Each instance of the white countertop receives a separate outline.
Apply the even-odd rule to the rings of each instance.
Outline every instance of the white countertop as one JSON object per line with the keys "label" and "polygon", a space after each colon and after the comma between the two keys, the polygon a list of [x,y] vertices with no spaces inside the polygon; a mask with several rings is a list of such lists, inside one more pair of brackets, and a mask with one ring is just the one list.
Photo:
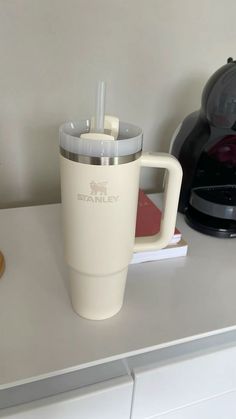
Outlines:
{"label": "white countertop", "polygon": [[235,302],[236,288],[236,239],[219,239],[205,236],[190,229],[179,214],[177,224],[189,245],[188,257],[130,266],[124,305],[122,311],[113,318],[103,321],[91,321],[82,319],[72,311],[66,285],[66,270],[63,258],[60,218],[60,204],[0,210],[0,247],[6,258],[7,270],[0,282],[0,390],[14,385],[67,372],[180,343],[230,330],[236,329],[236,306]]}

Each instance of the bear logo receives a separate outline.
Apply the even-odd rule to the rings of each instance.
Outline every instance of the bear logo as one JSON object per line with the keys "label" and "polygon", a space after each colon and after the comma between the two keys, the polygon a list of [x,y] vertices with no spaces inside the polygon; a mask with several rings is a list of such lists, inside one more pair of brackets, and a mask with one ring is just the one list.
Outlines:
{"label": "bear logo", "polygon": [[93,195],[97,195],[99,192],[99,195],[107,195],[107,182],[99,182],[91,181],[90,184],[91,191],[90,194]]}

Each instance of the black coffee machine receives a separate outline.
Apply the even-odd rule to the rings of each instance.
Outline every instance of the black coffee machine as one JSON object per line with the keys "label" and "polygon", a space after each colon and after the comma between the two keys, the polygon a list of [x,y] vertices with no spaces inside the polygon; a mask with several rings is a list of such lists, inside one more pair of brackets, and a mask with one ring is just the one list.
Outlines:
{"label": "black coffee machine", "polygon": [[185,214],[187,223],[196,230],[209,235],[225,238],[236,237],[236,61],[229,57],[227,64],[218,69],[210,78],[203,89],[201,106],[200,110],[192,113],[186,117],[174,135],[170,151],[181,163],[183,170],[183,179],[179,205],[179,211]]}

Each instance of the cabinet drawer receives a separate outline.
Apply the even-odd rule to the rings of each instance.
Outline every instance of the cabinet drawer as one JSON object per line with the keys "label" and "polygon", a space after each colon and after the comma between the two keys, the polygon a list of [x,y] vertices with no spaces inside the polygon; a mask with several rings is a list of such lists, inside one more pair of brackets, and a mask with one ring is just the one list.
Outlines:
{"label": "cabinet drawer", "polygon": [[6,409],[0,410],[0,418],[13,419],[46,419],[50,418],[61,419],[112,419],[129,419],[132,399],[133,383],[132,379],[128,375],[85,387],[78,390],[71,391],[55,396],[46,398],[30,403]]}
{"label": "cabinet drawer", "polygon": [[135,382],[132,415],[132,419],[142,419],[159,415],[167,412],[173,409],[179,408],[220,394],[231,390],[236,389],[236,347],[229,348],[204,355],[192,356],[188,358],[181,356],[171,360],[169,359],[147,365],[132,367]]}
{"label": "cabinet drawer", "polygon": [[220,396],[212,398],[190,406],[188,406],[185,408],[178,409],[166,414],[164,416],[155,416],[155,419],[161,418],[166,419],[221,419],[225,418],[230,419],[234,419],[236,416],[236,392],[232,390],[232,392],[224,394]]}

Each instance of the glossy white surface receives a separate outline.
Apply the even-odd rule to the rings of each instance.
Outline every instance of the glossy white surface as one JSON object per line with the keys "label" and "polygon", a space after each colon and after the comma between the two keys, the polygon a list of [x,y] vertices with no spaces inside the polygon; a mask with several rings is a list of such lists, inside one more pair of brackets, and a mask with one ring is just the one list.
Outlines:
{"label": "glossy white surface", "polygon": [[153,416],[152,419],[156,419],[160,418],[165,419],[221,419],[225,418],[230,419],[234,419],[236,410],[236,390],[207,400],[204,400],[198,403],[179,409],[173,411],[169,413],[163,415]]}
{"label": "glossy white surface", "polygon": [[60,220],[60,204],[7,210],[0,211],[0,249],[5,253],[7,266],[5,274],[0,283],[0,305],[1,309],[0,324],[1,337],[0,344],[0,388],[5,388],[16,382],[29,381],[37,377],[54,375],[64,371],[71,371],[137,353],[142,353],[162,347],[235,328],[236,321],[235,240],[222,240],[204,236],[190,229],[179,216],[177,225],[182,231],[189,244],[189,255],[185,258],[130,266],[124,306],[121,312],[111,319],[99,322],[83,320],[72,311],[67,291],[66,271],[63,259]]}
{"label": "glossy white surface", "polygon": [[43,379],[39,379],[32,382],[26,383],[8,388],[4,390],[0,390],[0,412],[5,409],[22,404],[27,404],[27,403],[68,392],[85,388],[89,389],[92,385],[104,382],[110,382],[117,378],[131,376],[123,360],[118,360],[109,363],[105,363],[64,374],[58,375]]}
{"label": "glossy white surface", "polygon": [[128,375],[126,377],[118,378],[89,386],[76,390],[64,393],[57,396],[51,397],[5,410],[0,411],[0,418],[19,419],[46,419],[50,418],[61,419],[111,419],[129,419],[132,399],[133,381]]}
{"label": "glossy white surface", "polygon": [[236,389],[236,346],[206,354],[197,353],[197,356],[176,356],[176,358],[164,360],[141,367],[133,367],[133,374],[135,382],[133,401],[132,419],[143,419],[163,414],[174,409],[179,409],[183,407],[218,395]]}

